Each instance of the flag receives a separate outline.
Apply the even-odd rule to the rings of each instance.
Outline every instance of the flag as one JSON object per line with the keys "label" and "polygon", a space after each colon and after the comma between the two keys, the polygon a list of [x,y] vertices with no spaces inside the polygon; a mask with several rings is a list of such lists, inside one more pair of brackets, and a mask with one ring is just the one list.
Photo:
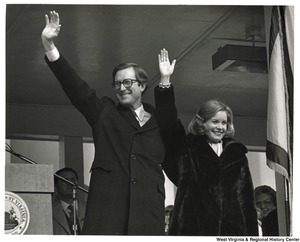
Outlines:
{"label": "flag", "polygon": [[272,169],[285,177],[285,216],[280,219],[286,219],[286,228],[288,235],[292,235],[291,219],[293,188],[292,180],[293,172],[293,113],[294,73],[293,75],[294,67],[294,8],[291,6],[273,6],[270,21],[269,44],[268,48],[269,74],[268,112],[267,115],[267,140],[266,149],[267,165]]}
{"label": "flag", "polygon": [[281,174],[291,181],[293,163],[292,159],[293,155],[293,91],[294,87],[293,76],[293,69],[294,57],[293,53],[294,49],[294,10],[292,6],[274,6],[272,9],[270,26],[269,45],[268,53],[269,55],[269,84],[268,103],[267,126],[267,142],[266,149],[267,163],[270,168]]}

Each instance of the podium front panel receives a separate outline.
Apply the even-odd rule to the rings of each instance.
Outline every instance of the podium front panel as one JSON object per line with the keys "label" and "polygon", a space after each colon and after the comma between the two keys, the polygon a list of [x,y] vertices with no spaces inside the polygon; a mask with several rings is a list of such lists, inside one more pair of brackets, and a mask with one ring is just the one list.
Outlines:
{"label": "podium front panel", "polygon": [[24,234],[32,234],[49,235],[53,234],[52,217],[52,202],[51,195],[54,191],[54,186],[53,169],[52,165],[42,165],[20,164],[6,164],[5,169],[5,190],[8,192],[12,192],[16,194],[23,199],[27,206],[29,211],[29,215],[30,219],[28,227]]}

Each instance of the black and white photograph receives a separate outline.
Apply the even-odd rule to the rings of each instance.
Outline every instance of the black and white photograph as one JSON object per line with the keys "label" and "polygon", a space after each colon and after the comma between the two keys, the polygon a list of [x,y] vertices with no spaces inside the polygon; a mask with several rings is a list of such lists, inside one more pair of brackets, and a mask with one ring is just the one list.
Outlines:
{"label": "black and white photograph", "polygon": [[295,5],[291,3],[273,5],[261,3],[251,4],[175,3],[95,2],[65,3],[3,3],[4,22],[3,67],[4,74],[4,124],[5,146],[3,170],[5,196],[4,227],[3,238],[12,239],[11,235],[48,235],[44,238],[72,238],[134,240],[147,239],[170,240],[175,239],[217,241],[300,241],[300,234],[297,230],[297,179],[298,163],[296,115],[297,93],[294,83],[295,51]]}

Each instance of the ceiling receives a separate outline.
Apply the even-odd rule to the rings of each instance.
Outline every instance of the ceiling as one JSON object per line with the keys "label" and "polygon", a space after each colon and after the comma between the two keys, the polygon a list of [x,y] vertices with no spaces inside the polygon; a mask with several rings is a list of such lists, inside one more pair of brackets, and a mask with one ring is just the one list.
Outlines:
{"label": "ceiling", "polygon": [[7,5],[6,14],[6,99],[8,104],[66,106],[71,105],[44,60],[44,52],[40,37],[45,24],[44,15],[53,9],[59,13],[62,26],[59,36],[55,42],[59,50],[69,61],[78,72],[97,92],[98,96],[107,95],[116,98],[111,87],[111,72],[116,65],[123,62],[135,62],[142,66],[147,72],[150,80],[148,89],[143,101],[153,103],[153,88],[158,82],[159,74],[157,56],[162,48],[166,48],[169,52],[170,59],[178,59],[171,81],[175,85],[178,111],[182,113],[194,113],[201,102],[213,98],[218,98],[232,107],[235,116],[265,118],[267,114],[267,95],[268,87],[267,74],[243,72],[219,71],[213,71],[211,58],[218,48],[227,44],[252,45],[252,40],[247,36],[246,29],[250,26],[256,26],[256,46],[265,46],[264,17],[263,6],[173,5],[53,5],[41,4],[25,5],[14,4]]}

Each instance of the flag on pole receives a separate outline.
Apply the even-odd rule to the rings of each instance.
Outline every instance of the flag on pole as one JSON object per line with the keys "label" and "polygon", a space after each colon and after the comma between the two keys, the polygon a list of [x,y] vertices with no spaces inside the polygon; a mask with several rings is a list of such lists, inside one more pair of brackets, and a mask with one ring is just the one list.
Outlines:
{"label": "flag on pole", "polygon": [[291,219],[293,188],[292,180],[293,172],[293,113],[294,73],[293,75],[294,67],[294,10],[292,6],[273,6],[271,16],[269,38],[268,58],[269,62],[269,85],[268,102],[267,125],[267,142],[266,149],[267,165],[272,169],[285,177],[285,215],[287,234],[292,234]]}
{"label": "flag on pole", "polygon": [[293,68],[294,57],[293,53],[294,49],[294,10],[292,6],[274,6],[272,9],[270,26],[269,45],[269,86],[268,103],[267,126],[267,145],[266,149],[267,163],[270,168],[281,174],[291,181],[293,164],[292,158],[293,156],[293,91],[294,87]]}

